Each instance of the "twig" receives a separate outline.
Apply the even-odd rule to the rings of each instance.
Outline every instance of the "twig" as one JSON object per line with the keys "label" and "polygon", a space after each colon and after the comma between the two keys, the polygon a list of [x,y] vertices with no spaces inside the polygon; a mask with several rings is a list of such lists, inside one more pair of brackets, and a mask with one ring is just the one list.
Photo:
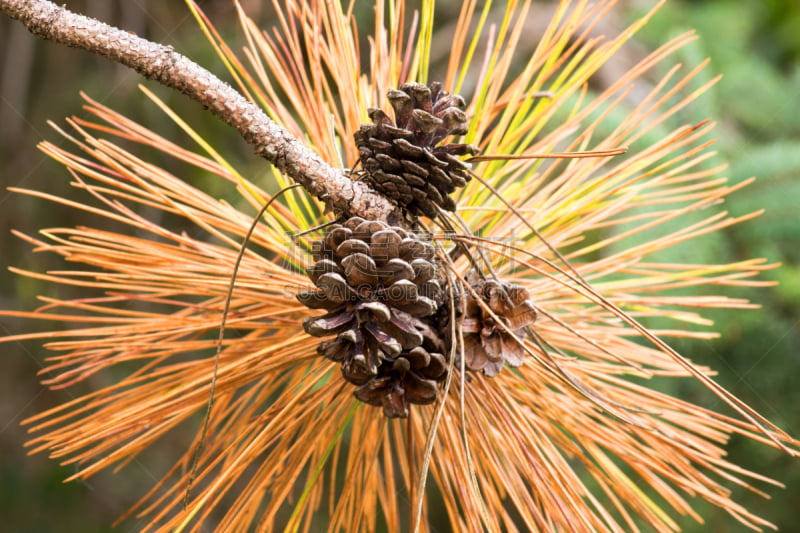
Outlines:
{"label": "twig", "polygon": [[255,148],[256,154],[266,159],[281,171],[305,187],[310,193],[319,198],[333,211],[396,224],[402,219],[399,210],[384,197],[371,189],[367,184],[349,179],[341,170],[332,167],[283,128],[274,122],[259,108],[230,86],[194,62],[174,51],[172,47],[154,43],[91,18],[73,13],[46,0],[0,0],[0,11],[25,25],[30,32],[41,38],[94,53],[131,68],[147,78],[179,91],[202,105],[237,131],[247,143]]}

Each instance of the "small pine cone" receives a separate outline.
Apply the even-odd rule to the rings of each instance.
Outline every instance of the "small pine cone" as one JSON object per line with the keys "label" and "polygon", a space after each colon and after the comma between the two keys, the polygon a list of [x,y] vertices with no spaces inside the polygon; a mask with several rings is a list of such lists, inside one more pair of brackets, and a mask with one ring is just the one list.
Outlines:
{"label": "small pine cone", "polygon": [[477,154],[478,150],[474,145],[454,143],[438,145],[449,135],[462,135],[466,133],[468,120],[464,111],[466,105],[462,97],[442,90],[440,83],[435,82],[428,86],[417,83],[407,83],[389,91],[387,95],[395,116],[394,121],[379,108],[369,108],[369,115],[373,124],[363,125],[354,135],[365,172],[365,181],[380,192],[396,201],[414,215],[435,218],[438,214],[437,206],[453,212],[456,206],[450,194],[469,181],[468,164],[460,160],[458,156]]}
{"label": "small pine cone", "polygon": [[442,291],[437,277],[433,246],[401,228],[353,217],[342,224],[334,224],[321,240],[314,244],[313,255],[316,263],[306,270],[317,289],[301,290],[297,295],[298,301],[313,309],[326,309],[326,315],[304,319],[303,326],[308,334],[319,337],[336,335],[335,340],[322,342],[318,348],[320,354],[341,364],[345,377],[358,385],[365,377],[377,375],[383,362],[422,345],[424,338],[418,326],[420,318],[432,315],[437,311]]}
{"label": "small pine cone", "polygon": [[[485,375],[492,377],[497,375],[505,364],[514,367],[521,366],[525,351],[518,340],[514,338],[502,327],[496,323],[495,319],[469,292],[466,296],[466,308],[463,324],[465,366],[471,370],[482,370]],[[472,270],[465,278],[474,291],[486,305],[516,337],[524,337],[524,328],[536,321],[537,312],[530,298],[530,294],[524,287],[491,279],[482,279]]]}

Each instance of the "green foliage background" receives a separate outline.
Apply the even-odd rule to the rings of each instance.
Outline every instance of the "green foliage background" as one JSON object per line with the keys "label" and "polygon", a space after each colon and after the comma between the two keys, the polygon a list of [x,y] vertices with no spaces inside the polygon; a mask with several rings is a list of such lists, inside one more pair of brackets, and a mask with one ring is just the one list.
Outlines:
{"label": "green foliage background", "polygon": [[[728,199],[726,208],[735,216],[765,208],[764,216],[725,231],[713,245],[693,248],[699,263],[751,257],[764,257],[783,265],[764,274],[765,279],[780,282],[776,287],[738,292],[763,307],[758,311],[722,311],[714,316],[720,339],[681,346],[683,353],[718,370],[723,385],[794,436],[800,435],[800,387],[797,380],[800,373],[800,3],[780,0],[710,0],[692,2],[668,2],[637,39],[650,49],[674,35],[694,27],[701,38],[680,52],[677,59],[691,67],[710,57],[709,75],[724,74],[720,82],[692,108],[692,119],[714,118],[718,123],[716,130],[718,157],[730,165],[726,173],[733,184],[756,175],[756,182]],[[800,531],[796,513],[800,505],[800,463],[778,452],[749,441],[734,440],[730,447],[731,459],[785,483],[786,490],[771,490],[771,501],[738,492],[749,508],[777,523],[781,531]],[[686,531],[731,531],[731,523],[720,510],[699,507],[707,525],[685,522]]]}
{"label": "green foliage background", "polygon": [[[727,174],[734,184],[755,175],[759,180],[728,200],[726,206],[735,216],[766,208],[765,215],[675,253],[673,259],[700,263],[760,257],[784,264],[763,277],[781,284],[767,289],[730,291],[731,296],[747,297],[763,306],[760,310],[714,313],[719,340],[678,343],[680,351],[696,361],[719,369],[719,382],[793,435],[800,436],[800,301],[800,3],[792,0],[702,0],[669,2],[636,39],[633,55],[652,49],[685,30],[696,28],[700,38],[672,59],[693,67],[709,56],[712,61],[703,79],[723,72],[723,79],[678,120],[698,122],[712,116],[717,122],[717,160],[731,164]],[[44,123],[49,118],[62,125],[64,116],[79,112],[79,89],[167,135],[173,130],[136,89],[137,75],[85,53],[37,41],[17,25],[0,19],[0,184],[70,194],[65,171],[33,149],[42,138],[63,143]],[[0,370],[0,521],[2,531],[48,531],[77,532],[104,531],[155,480],[144,465],[135,464],[119,474],[103,473],[84,483],[60,484],[71,472],[40,455],[27,457],[21,447],[26,438],[20,420],[71,396],[47,391],[34,376],[43,363],[39,342],[3,345]],[[8,232],[12,227],[31,234],[43,227],[77,224],[74,213],[0,190],[0,308],[30,309],[44,287],[37,282],[10,275],[4,268],[10,265],[39,270],[56,267],[53,258],[36,255]],[[223,71],[188,15],[182,1],[85,1],[67,5],[170,45],[215,71]],[[730,445],[731,460],[785,483],[786,490],[770,488],[771,501],[741,490],[734,491],[749,508],[775,522],[785,532],[800,531],[796,517],[800,502],[800,463],[775,450],[749,441],[735,440]],[[148,84],[190,120],[212,143],[237,157],[256,176],[269,174],[239,138],[193,103]],[[697,503],[706,525],[684,520],[685,531],[736,531],[742,529],[720,510]],[[200,2],[226,34],[236,34],[234,10],[227,0]],[[621,25],[651,6],[651,1],[625,1],[616,18]],[[698,387],[669,385],[682,397],[718,409]],[[2,318],[0,334],[19,333],[32,325]],[[269,25],[267,2],[249,2],[248,11]],[[206,189],[216,186],[198,175],[185,178]],[[141,526],[135,519],[125,522],[117,531],[137,531]],[[165,443],[164,460],[169,460],[169,443]]]}

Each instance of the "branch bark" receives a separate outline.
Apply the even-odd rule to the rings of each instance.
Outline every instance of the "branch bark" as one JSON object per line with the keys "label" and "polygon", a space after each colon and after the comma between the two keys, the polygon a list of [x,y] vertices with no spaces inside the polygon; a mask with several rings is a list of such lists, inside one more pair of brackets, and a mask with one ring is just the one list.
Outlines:
{"label": "branch bark", "polygon": [[177,90],[199,103],[237,131],[247,143],[255,148],[255,152],[303,186],[335,212],[376,220],[385,220],[395,225],[404,218],[398,207],[363,183],[351,180],[341,170],[332,167],[233,88],[191,60],[174,51],[172,47],[150,42],[133,34],[88,17],[76,14],[47,0],[0,0],[0,11],[25,25],[30,32],[43,39],[86,50],[131,68],[145,77]]}

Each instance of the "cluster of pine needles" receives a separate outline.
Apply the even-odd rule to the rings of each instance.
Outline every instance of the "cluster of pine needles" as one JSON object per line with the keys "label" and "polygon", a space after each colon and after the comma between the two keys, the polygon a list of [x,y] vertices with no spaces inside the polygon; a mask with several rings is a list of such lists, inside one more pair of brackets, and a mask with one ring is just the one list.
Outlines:
{"label": "cluster of pine needles", "polygon": [[[43,383],[66,389],[105,373],[116,379],[25,421],[33,433],[30,446],[78,469],[71,480],[127,465],[168,434],[194,435],[185,451],[132,510],[154,531],[200,530],[209,522],[220,530],[349,531],[427,531],[444,521],[455,531],[564,531],[677,530],[679,514],[701,521],[690,500],[705,499],[754,530],[772,525],[731,498],[731,484],[764,494],[754,483],[776,483],[725,460],[725,443],[735,434],[795,453],[797,442],[714,382],[712,371],[677,354],[664,338],[710,338],[703,309],[755,307],[742,299],[695,293],[695,287],[759,286],[758,273],[775,266],[758,259],[716,265],[660,263],[658,253],[758,215],[734,217],[713,207],[746,183],[729,186],[710,162],[709,123],[669,126],[708,85],[695,86],[699,69],[658,68],[695,35],[683,34],[654,51],[610,86],[590,91],[590,79],[652,15],[653,11],[616,36],[597,37],[595,30],[616,2],[559,2],[536,47],[523,58],[527,20],[538,15],[532,2],[464,2],[449,42],[451,60],[433,80],[429,60],[434,43],[434,1],[424,0],[419,11],[408,14],[403,0],[376,1],[373,33],[363,42],[355,22],[356,2],[276,1],[276,28],[263,32],[237,4],[245,47],[235,53],[193,1],[187,4],[240,92],[329,163],[364,181],[402,207],[406,219],[390,222],[324,211],[325,205],[276,172],[275,183],[261,188],[240,171],[147,88],[141,90],[178,126],[194,149],[156,133],[86,96],[85,116],[56,129],[73,147],[44,142],[41,150],[66,167],[85,203],[31,190],[17,191],[106,219],[106,226],[46,229],[38,236],[19,235],[37,250],[60,254],[71,267],[49,273],[16,270],[20,275],[82,288],[86,297],[64,300],[46,295],[35,312],[2,312],[22,317],[71,322],[75,328],[7,337],[46,339],[51,355]],[[142,148],[230,184],[239,194],[233,202],[215,198],[138,154]],[[696,379],[729,408],[725,415],[648,387],[651,379]],[[633,86],[647,89],[639,101],[629,99]],[[181,220],[183,229],[171,229],[160,220]]]}

